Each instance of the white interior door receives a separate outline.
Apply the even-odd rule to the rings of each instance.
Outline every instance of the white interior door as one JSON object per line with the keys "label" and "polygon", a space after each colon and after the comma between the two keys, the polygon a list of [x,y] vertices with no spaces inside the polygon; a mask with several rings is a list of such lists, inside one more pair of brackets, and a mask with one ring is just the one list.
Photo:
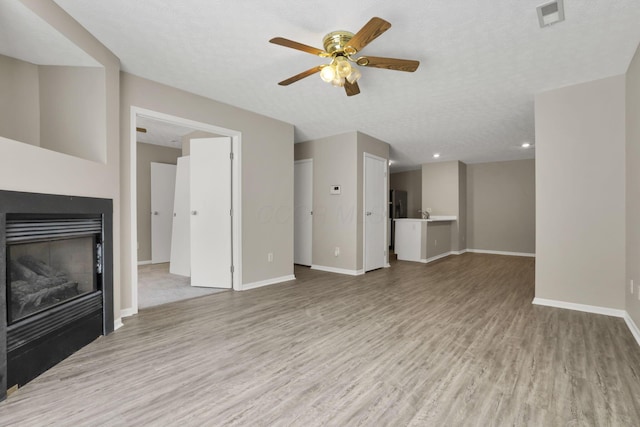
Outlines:
{"label": "white interior door", "polygon": [[232,288],[232,258],[231,175],[231,138],[223,138],[213,138],[191,139],[190,152],[190,172],[191,194],[190,202],[191,216],[191,285],[203,287]]}
{"label": "white interior door", "polygon": [[312,224],[313,186],[313,160],[302,160],[294,162],[294,263],[309,266],[312,264]]}
{"label": "white interior door", "polygon": [[384,267],[386,263],[386,230],[387,212],[386,203],[387,195],[386,172],[387,166],[385,160],[365,153],[364,158],[364,203],[365,211],[364,216],[364,270],[368,271]]}
{"label": "white interior door", "polygon": [[153,264],[160,263],[170,262],[172,227],[173,217],[174,197],[176,174],[176,165],[151,162],[151,260]]}
{"label": "white interior door", "polygon": [[189,277],[191,273],[190,235],[190,156],[179,157],[177,161],[176,180],[174,202],[170,268],[171,273]]}

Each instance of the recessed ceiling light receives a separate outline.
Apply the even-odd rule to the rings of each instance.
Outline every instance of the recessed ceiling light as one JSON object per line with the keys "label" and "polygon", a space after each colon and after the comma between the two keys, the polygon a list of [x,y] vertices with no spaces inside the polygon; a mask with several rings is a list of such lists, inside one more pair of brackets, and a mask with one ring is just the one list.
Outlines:
{"label": "recessed ceiling light", "polygon": [[439,158],[440,156],[440,154],[439,153],[435,153],[434,155],[433,153],[433,158]]}
{"label": "recessed ceiling light", "polygon": [[522,146],[521,144],[522,148],[527,148],[531,147],[531,144],[527,142],[523,143]]}

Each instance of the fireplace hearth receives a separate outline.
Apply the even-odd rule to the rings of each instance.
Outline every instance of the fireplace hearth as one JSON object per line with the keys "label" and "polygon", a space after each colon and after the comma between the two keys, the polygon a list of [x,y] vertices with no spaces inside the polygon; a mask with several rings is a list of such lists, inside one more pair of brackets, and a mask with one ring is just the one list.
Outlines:
{"label": "fireplace hearth", "polygon": [[112,225],[112,201],[105,199],[0,191],[0,400],[5,399],[7,388],[23,385],[99,336],[113,331]]}

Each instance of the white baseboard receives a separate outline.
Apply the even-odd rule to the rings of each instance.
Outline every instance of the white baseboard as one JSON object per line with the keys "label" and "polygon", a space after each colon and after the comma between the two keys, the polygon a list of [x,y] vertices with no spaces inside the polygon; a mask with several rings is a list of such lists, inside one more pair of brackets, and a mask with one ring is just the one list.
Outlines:
{"label": "white baseboard", "polygon": [[616,317],[624,318],[627,311],[623,310],[615,309],[604,307],[580,304],[561,301],[556,300],[552,300],[535,297],[532,303],[538,305],[572,310],[590,313],[599,314]]}
{"label": "white baseboard", "polygon": [[469,251],[467,250],[469,249],[462,249],[464,250],[456,251],[451,251],[450,254],[457,255],[461,255]]}
{"label": "white baseboard", "polygon": [[481,249],[466,249],[465,252],[478,253],[488,254],[503,255],[512,256],[531,257],[535,257],[535,253],[512,252],[506,251],[483,250]]}
{"label": "white baseboard", "polygon": [[390,268],[391,267],[390,263],[387,262],[384,267],[385,268]]}
{"label": "white baseboard", "polygon": [[349,275],[355,276],[364,274],[364,270],[351,270],[331,267],[316,265],[312,265],[311,268],[313,270],[317,270],[334,273]]}
{"label": "white baseboard", "polygon": [[628,327],[638,344],[639,346],[640,344],[640,330],[628,313],[628,312],[625,311],[624,319]]}
{"label": "white baseboard", "polygon": [[640,330],[628,313],[624,310],[614,309],[603,307],[572,303],[562,301],[539,298],[535,297],[532,303],[538,305],[578,311],[590,313],[599,314],[615,317],[623,318],[628,328],[639,345],[640,345]]}
{"label": "white baseboard", "polygon": [[114,320],[114,331],[119,329],[120,328],[124,326],[122,322],[121,318],[118,318]]}
{"label": "white baseboard", "polygon": [[242,291],[247,290],[284,282],[294,280],[296,279],[294,275],[287,275],[289,276],[284,276],[276,278],[269,279],[261,281],[243,284],[241,288]]}
{"label": "white baseboard", "polygon": [[144,261],[138,261],[137,265],[140,266],[144,265],[148,265],[152,264],[152,261],[150,260],[146,260]]}
{"label": "white baseboard", "polygon": [[129,308],[125,309],[121,309],[120,313],[122,318],[129,317],[138,313],[138,310],[133,308]]}
{"label": "white baseboard", "polygon": [[429,263],[446,257],[455,253],[451,252],[447,252],[442,254],[441,254],[425,259],[421,259],[420,262],[423,263]]}

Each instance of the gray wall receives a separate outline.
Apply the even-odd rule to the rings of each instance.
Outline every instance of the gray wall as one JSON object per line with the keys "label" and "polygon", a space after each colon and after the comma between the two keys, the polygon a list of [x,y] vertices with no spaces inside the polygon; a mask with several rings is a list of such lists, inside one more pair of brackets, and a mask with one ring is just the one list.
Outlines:
{"label": "gray wall", "polygon": [[536,170],[536,297],[546,299],[618,309],[625,308],[624,280],[625,270],[625,76],[621,75],[541,93],[535,96]]}
{"label": "gray wall", "polygon": [[[312,265],[354,271],[358,269],[357,254],[358,250],[357,239],[358,214],[357,207],[358,184],[357,165],[357,132],[343,134],[311,141],[295,144],[295,160],[313,159],[313,210]],[[341,185],[341,195],[330,195],[331,185]],[[340,255],[336,257],[334,252],[336,247],[340,248]]]}
{"label": "gray wall", "polygon": [[[105,116],[106,123],[102,137],[106,139],[106,158],[104,162],[94,162],[48,150],[13,140],[0,138],[0,185],[2,189],[8,190],[107,198],[112,199],[114,208],[114,315],[117,320],[120,316],[121,264],[120,189],[120,153],[118,136],[119,128],[119,60],[95,38],[53,2],[44,2],[40,0],[19,0],[37,15],[105,67]],[[35,107],[30,107],[34,116],[40,114]],[[69,127],[76,123],[67,123]]]}
{"label": "gray wall", "polygon": [[[295,144],[295,160],[313,159],[313,222],[312,265],[347,270],[354,273],[363,270],[363,190],[364,152],[389,160],[389,144],[357,131],[343,134],[306,142]],[[341,185],[341,195],[331,195],[329,191],[332,185]],[[335,257],[335,247],[340,248],[340,255]]]}
{"label": "gray wall", "polygon": [[390,190],[402,190],[407,192],[407,202],[408,218],[420,218],[421,215],[418,211],[422,209],[422,169],[418,170],[399,172],[390,174]]}
{"label": "gray wall", "polygon": [[524,160],[471,164],[467,165],[467,240],[469,249],[487,250],[535,254],[535,160]]}
{"label": "gray wall", "polygon": [[[120,106],[122,161],[123,239],[128,242],[134,237],[129,226],[131,219],[130,197],[132,180],[130,175],[131,149],[131,107],[134,106],[242,132],[241,164],[242,206],[242,284],[249,284],[265,280],[275,280],[293,275],[293,126],[273,119],[126,73],[121,73],[121,101]],[[136,267],[131,262],[131,247],[123,247],[123,277],[129,277]],[[123,286],[122,305],[128,308],[132,306],[130,285]],[[267,255],[271,251],[274,255],[273,262],[268,262]]]}
{"label": "gray wall", "polygon": [[40,121],[40,146],[52,150],[89,160],[102,163],[106,161],[105,102],[104,69],[96,67],[42,66],[39,67]]}
{"label": "gray wall", "polygon": [[174,148],[137,142],[137,147],[137,213],[137,227],[138,261],[151,261],[151,255],[151,162],[177,165],[177,158],[181,156],[182,150]]}
{"label": "gray wall", "polygon": [[[640,293],[640,47],[639,47],[626,74],[626,203],[626,279],[625,283],[626,309],[636,325],[640,327],[640,301],[638,297]],[[630,280],[634,280],[634,294],[630,290]]]}
{"label": "gray wall", "polygon": [[458,161],[450,161],[422,164],[422,210],[431,209],[431,215],[452,215],[458,218],[451,226],[451,251],[459,251],[466,248],[466,244],[464,232],[466,228],[466,208],[463,212],[466,196],[466,165]]}
{"label": "gray wall", "polygon": [[40,111],[38,66],[12,57],[0,55],[0,136],[36,146],[40,146]]}

